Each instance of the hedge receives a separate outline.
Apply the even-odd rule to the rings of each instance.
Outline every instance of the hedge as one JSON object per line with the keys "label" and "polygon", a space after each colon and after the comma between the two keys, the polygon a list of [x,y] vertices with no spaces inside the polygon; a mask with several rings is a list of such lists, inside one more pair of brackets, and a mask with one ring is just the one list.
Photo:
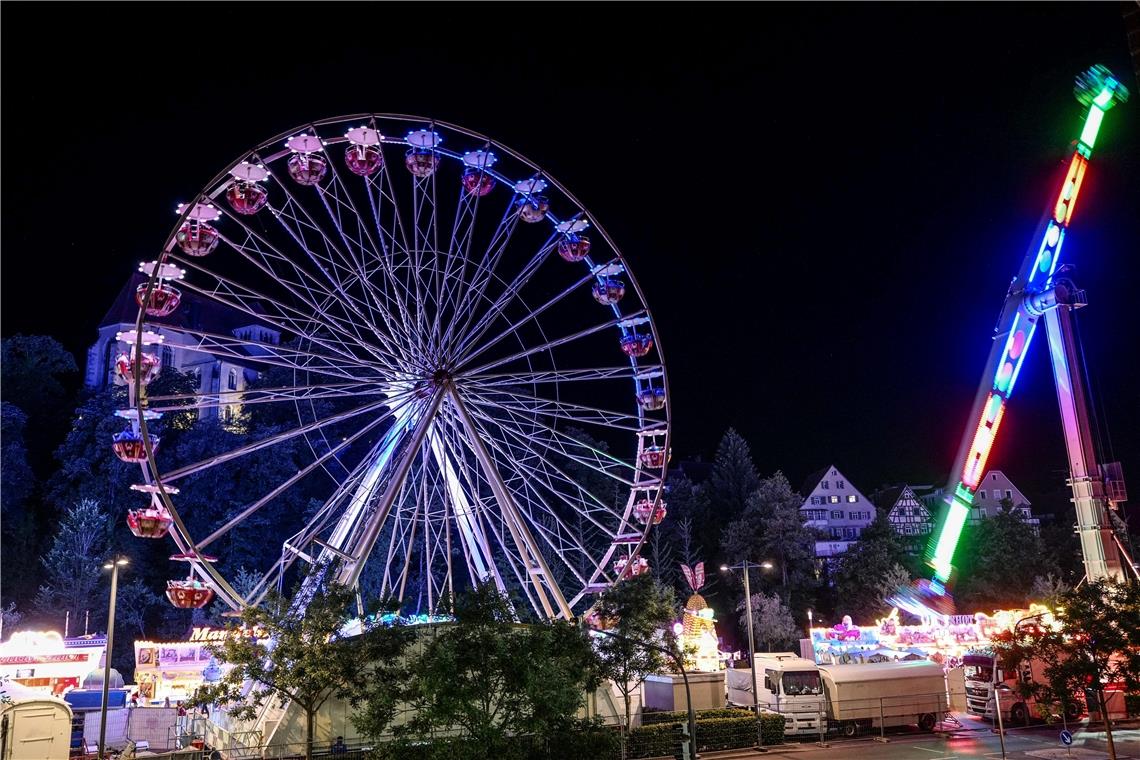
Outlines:
{"label": "hedge", "polygon": [[[722,709],[698,712],[697,729],[698,751],[710,751],[754,746],[756,739],[756,725],[754,716],[747,710]],[[685,713],[657,714],[650,715],[658,716],[667,715],[676,716],[669,722],[655,722],[630,731],[627,738],[627,756],[631,758],[654,757],[668,755],[679,756],[682,739],[682,724],[685,718]],[[763,743],[768,746],[784,744],[785,717],[778,714],[764,713],[762,717]]]}
{"label": "hedge", "polygon": [[[644,726],[662,723],[674,723],[687,720],[687,711],[655,712],[644,711],[642,715],[642,725]],[[749,710],[740,708],[720,708],[697,711],[696,716],[698,721],[708,719],[723,718],[751,717],[753,713]]]}

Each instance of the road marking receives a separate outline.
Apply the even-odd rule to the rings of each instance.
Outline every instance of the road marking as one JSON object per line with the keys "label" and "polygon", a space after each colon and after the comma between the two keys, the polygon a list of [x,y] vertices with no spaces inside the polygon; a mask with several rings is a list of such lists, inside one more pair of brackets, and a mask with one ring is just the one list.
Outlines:
{"label": "road marking", "polygon": [[944,750],[936,750],[923,747],[912,744],[913,748],[941,755],[944,754]]}

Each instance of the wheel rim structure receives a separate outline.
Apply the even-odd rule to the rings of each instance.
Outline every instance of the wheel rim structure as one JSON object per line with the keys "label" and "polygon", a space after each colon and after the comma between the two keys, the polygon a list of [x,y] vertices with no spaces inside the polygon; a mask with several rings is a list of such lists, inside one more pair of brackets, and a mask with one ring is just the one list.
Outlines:
{"label": "wheel rim structure", "polygon": [[[576,617],[612,582],[649,569],[640,552],[649,532],[665,515],[663,487],[670,450],[670,404],[659,335],[640,288],[615,244],[582,204],[544,171],[507,147],[460,127],[417,117],[369,114],[313,122],[262,143],[229,165],[191,203],[180,206],[175,229],[157,260],[145,264],[135,329],[122,334],[130,408],[119,413],[130,426],[115,439],[116,454],[141,465],[147,516],[166,526],[191,574],[184,587],[208,589],[234,610],[258,602],[293,573],[310,592],[326,578],[400,598],[405,609],[424,615],[448,614],[455,590],[490,581],[545,619]],[[189,409],[200,415],[275,410],[291,419],[261,438],[243,438],[230,449],[168,465],[151,434],[163,415]],[[300,445],[307,458],[238,507],[205,522],[202,503],[180,504],[179,487],[270,452]],[[226,565],[206,552],[295,489],[318,494],[306,514],[281,517],[287,541],[240,590]],[[148,391],[158,343],[227,359],[258,373],[252,382],[162,396]],[[226,332],[178,314],[188,300],[250,320],[248,328]]]}

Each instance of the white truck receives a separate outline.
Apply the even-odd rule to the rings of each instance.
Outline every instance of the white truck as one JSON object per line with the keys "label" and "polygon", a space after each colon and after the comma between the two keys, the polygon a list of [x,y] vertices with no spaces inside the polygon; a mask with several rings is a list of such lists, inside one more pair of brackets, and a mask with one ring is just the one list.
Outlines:
{"label": "white truck", "polygon": [[[821,719],[826,712],[818,665],[811,660],[800,657],[790,652],[776,653],[757,653],[754,660],[757,667],[757,691],[761,708],[785,715],[785,735],[811,735],[819,733]],[[753,704],[751,670],[745,667],[725,670],[729,704],[752,709]]]}
{"label": "white truck", "polygon": [[844,736],[854,736],[866,730],[915,724],[923,730],[932,730],[949,708],[943,666],[927,661],[845,665],[818,665],[826,701],[826,716],[829,728],[839,730]]}

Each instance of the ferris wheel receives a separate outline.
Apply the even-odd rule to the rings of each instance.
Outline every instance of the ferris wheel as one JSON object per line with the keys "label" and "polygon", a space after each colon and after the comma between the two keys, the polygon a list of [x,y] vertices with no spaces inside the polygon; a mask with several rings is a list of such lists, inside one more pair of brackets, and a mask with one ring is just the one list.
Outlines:
{"label": "ferris wheel", "polygon": [[[668,388],[657,330],[640,288],[617,246],[582,204],[545,171],[500,143],[453,125],[402,115],[357,115],[310,123],[260,144],[229,165],[190,203],[180,207],[176,227],[158,260],[144,264],[136,329],[124,332],[117,366],[132,401],[112,445],[121,460],[140,463],[139,506],[128,513],[128,525],[141,538],[172,537],[189,577],[168,582],[167,598],[179,608],[203,607],[216,596],[233,609],[256,603],[291,574],[313,585],[328,577],[357,588],[363,577],[423,615],[447,614],[455,591],[487,582],[525,602],[542,619],[579,615],[610,583],[649,569],[640,551],[653,525],[665,518],[663,487],[670,442]],[[305,464],[260,485],[261,495],[209,525],[192,525],[177,489],[215,468],[286,446],[306,449]],[[296,488],[317,489],[324,499],[277,535],[257,538],[282,543],[255,583],[240,588],[211,554],[222,539]],[[194,412],[240,428],[243,414],[264,409],[285,410],[290,423],[245,436],[231,449],[167,466],[156,434],[163,414]],[[146,387],[159,370],[165,347],[216,357],[252,371],[184,393],[153,395]],[[211,329],[177,312],[191,302],[221,307],[247,325],[234,331]]]}

